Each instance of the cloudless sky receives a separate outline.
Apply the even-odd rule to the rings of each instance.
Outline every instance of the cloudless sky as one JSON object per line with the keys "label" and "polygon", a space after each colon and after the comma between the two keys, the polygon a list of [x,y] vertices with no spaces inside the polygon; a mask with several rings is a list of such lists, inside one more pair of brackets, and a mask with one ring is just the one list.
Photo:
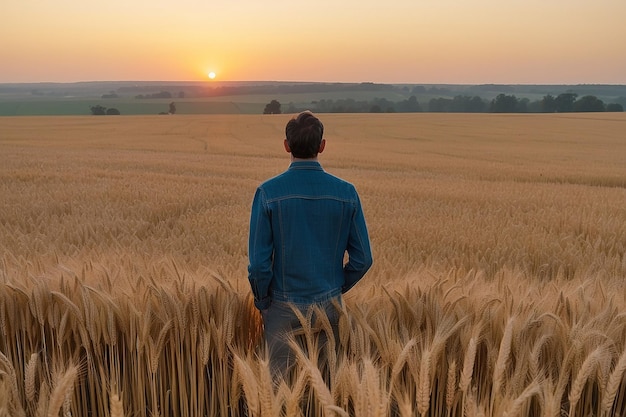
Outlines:
{"label": "cloudless sky", "polygon": [[0,82],[58,82],[124,80],[169,81],[208,80],[207,73],[216,72],[216,80],[255,80],[354,82],[479,84],[484,83],[535,84],[626,84],[626,0],[310,0],[306,1],[266,0],[3,0],[0,6]]}

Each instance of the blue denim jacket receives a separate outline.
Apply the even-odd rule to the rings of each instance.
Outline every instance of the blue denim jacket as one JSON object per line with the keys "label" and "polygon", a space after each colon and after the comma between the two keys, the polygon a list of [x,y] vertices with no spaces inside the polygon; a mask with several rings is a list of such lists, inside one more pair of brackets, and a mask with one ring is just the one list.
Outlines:
{"label": "blue denim jacket", "polygon": [[[250,225],[248,275],[257,308],[261,310],[268,308],[272,300],[302,304],[308,304],[325,301],[346,292],[362,278],[373,263],[368,233],[358,194],[354,185],[325,172],[317,161],[297,161],[291,163],[287,171],[263,183],[257,188],[252,205]],[[344,257],[347,250],[349,260],[344,265]]]}

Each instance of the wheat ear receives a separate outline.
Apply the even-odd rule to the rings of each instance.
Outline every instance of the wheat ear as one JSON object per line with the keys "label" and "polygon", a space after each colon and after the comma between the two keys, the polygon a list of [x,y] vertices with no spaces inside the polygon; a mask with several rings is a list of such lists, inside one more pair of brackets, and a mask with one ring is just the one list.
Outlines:
{"label": "wheat ear", "polygon": [[10,360],[0,351],[0,365],[4,366],[10,378],[11,382],[9,385],[12,398],[18,398],[18,387],[16,373],[14,368]]}
{"label": "wheat ear", "polygon": [[495,366],[493,381],[493,387],[494,397],[497,397],[503,385],[504,377],[511,348],[513,331],[514,318],[510,318],[507,323],[501,342]]}
{"label": "wheat ear", "polygon": [[47,417],[57,417],[60,409],[64,402],[66,397],[72,388],[77,376],[77,366],[70,366],[68,369],[58,381],[51,393]]}
{"label": "wheat ear", "polygon": [[619,387],[623,380],[623,376],[626,369],[626,348],[622,353],[615,367],[611,373],[608,380],[602,401],[602,410],[607,413],[608,413],[613,406],[614,401]]}
{"label": "wheat ear", "polygon": [[153,342],[151,338],[148,339],[149,345],[149,350],[150,354],[149,359],[151,373],[155,374],[158,368],[161,353],[163,349],[168,333],[173,326],[173,319],[169,319],[167,323],[164,325],[159,333],[156,344]]}
{"label": "wheat ear", "polygon": [[392,387],[396,379],[401,372],[404,367],[405,363],[407,362],[407,358],[411,351],[414,346],[416,345],[417,341],[414,337],[405,345],[401,352],[396,359],[392,368],[391,378],[390,382]]}
{"label": "wheat ear", "polygon": [[294,351],[302,369],[306,372],[312,388],[316,393],[325,411],[331,412],[343,416],[348,417],[348,414],[334,403],[333,397],[320,372],[315,363],[308,359],[302,350],[298,348],[297,344],[293,338],[289,338],[289,345]]}
{"label": "wheat ear", "polygon": [[448,368],[446,388],[446,407],[449,415],[450,415],[456,394],[456,386],[457,382],[456,377],[457,376],[456,369],[456,361],[452,361]]}
{"label": "wheat ear", "polygon": [[322,404],[325,411],[330,411],[341,416],[348,417],[348,414],[342,409],[334,404],[333,397],[322,376],[318,368],[314,364],[309,361],[307,361],[306,369],[313,389],[317,394]]}
{"label": "wheat ear", "polygon": [[429,349],[422,353],[420,364],[419,381],[418,385],[417,406],[419,414],[423,416],[427,413],[430,405],[430,398],[431,388],[430,383],[431,365],[431,350]]}
{"label": "wheat ear", "polygon": [[257,362],[260,373],[258,379],[260,402],[262,409],[263,410],[273,416],[280,414],[275,410],[276,406],[276,403],[274,391],[274,386],[270,369],[269,360],[265,359],[261,359]]}
{"label": "wheat ear", "polygon": [[35,402],[36,386],[36,374],[39,356],[38,353],[33,353],[30,358],[26,366],[25,371],[25,392],[27,401],[31,404]]}
{"label": "wheat ear", "polygon": [[596,369],[601,356],[605,354],[605,351],[603,347],[598,347],[590,354],[587,357],[583,363],[572,385],[569,395],[570,407],[570,411],[575,408],[585,386],[590,376]]}
{"label": "wheat ear", "polygon": [[242,359],[239,355],[234,354],[233,357],[235,367],[239,380],[243,386],[246,402],[248,405],[248,410],[252,416],[260,415],[261,411],[260,407],[259,394],[257,379],[247,362]]}
{"label": "wheat ear", "polygon": [[511,416],[526,415],[520,413],[522,406],[526,403],[528,399],[535,395],[541,394],[541,385],[536,381],[535,381],[525,389],[520,396],[517,397],[513,402],[509,410],[502,415],[505,417]]}
{"label": "wheat ear", "polygon": [[413,402],[408,393],[403,392],[401,396],[402,397],[396,396],[396,400],[399,411],[400,417],[413,417]]}
{"label": "wheat ear", "polygon": [[285,415],[295,417],[303,415],[300,408],[300,401],[306,389],[307,375],[305,372],[301,372],[298,377],[288,397],[287,397],[285,409],[286,411]]}
{"label": "wheat ear", "polygon": [[477,339],[474,337],[472,337],[469,342],[468,347],[465,353],[464,358],[464,362],[459,383],[459,388],[463,393],[467,394],[471,382],[473,371],[477,348]]}

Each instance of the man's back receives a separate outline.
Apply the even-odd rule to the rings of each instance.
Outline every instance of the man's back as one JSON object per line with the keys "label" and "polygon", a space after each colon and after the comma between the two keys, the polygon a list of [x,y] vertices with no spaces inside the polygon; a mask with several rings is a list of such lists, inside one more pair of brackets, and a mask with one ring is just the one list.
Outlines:
{"label": "man's back", "polygon": [[325,300],[339,295],[346,284],[343,265],[345,250],[350,251],[351,271],[366,270],[371,262],[365,225],[358,195],[353,185],[324,171],[319,163],[314,161],[301,161],[292,163],[286,172],[263,183],[258,192],[263,208],[270,219],[274,250],[273,267],[273,280],[270,291],[273,299],[299,303],[308,303]]}

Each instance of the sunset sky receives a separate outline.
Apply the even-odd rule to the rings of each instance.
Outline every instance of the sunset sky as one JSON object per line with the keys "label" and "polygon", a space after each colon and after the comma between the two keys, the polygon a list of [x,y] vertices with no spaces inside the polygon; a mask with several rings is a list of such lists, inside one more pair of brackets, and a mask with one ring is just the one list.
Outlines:
{"label": "sunset sky", "polygon": [[215,81],[238,81],[255,80],[353,82],[478,84],[487,83],[531,84],[626,84],[626,0],[319,0],[315,1],[257,0],[98,0],[6,0],[0,6],[0,58],[0,82],[58,82],[122,80],[153,81],[182,81],[209,80],[208,73],[215,72]]}

